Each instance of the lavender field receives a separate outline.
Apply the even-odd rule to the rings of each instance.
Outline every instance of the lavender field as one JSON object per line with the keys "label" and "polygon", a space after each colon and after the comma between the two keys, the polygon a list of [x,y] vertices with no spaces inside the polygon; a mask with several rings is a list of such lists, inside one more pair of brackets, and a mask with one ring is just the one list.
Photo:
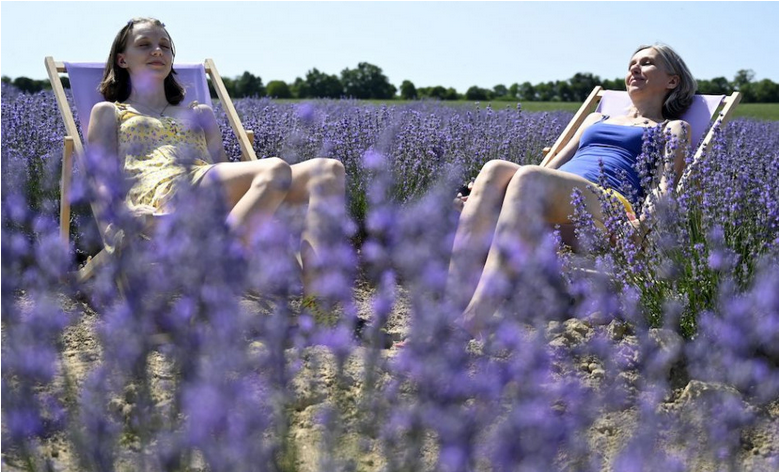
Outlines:
{"label": "lavender field", "polygon": [[[622,212],[606,204],[608,236],[579,210],[574,217],[584,251],[576,254],[563,247],[557,232],[541,230],[541,247],[508,249],[508,257],[522,276],[497,282],[510,297],[492,320],[486,338],[467,342],[448,329],[456,310],[443,291],[458,214],[451,205],[456,190],[492,158],[536,164],[570,119],[571,113],[446,107],[432,101],[393,106],[359,104],[348,100],[281,104],[255,98],[235,101],[245,128],[254,130],[258,158],[278,156],[292,163],[323,156],[339,159],[347,170],[347,219],[336,218],[324,231],[330,249],[317,284],[335,310],[318,312],[302,304],[300,279],[291,246],[302,219],[289,209],[257,235],[253,253],[238,246],[222,220],[219,196],[180,195],[177,214],[160,224],[153,239],[127,246],[87,284],[67,277],[101,245],[87,202],[96,196],[83,169],[75,168],[71,248],[64,248],[58,235],[59,175],[64,131],[52,93],[23,94],[3,84],[2,97],[2,470],[498,470],[739,470],[778,471],[779,465],[779,259],[779,123],[736,118],[728,123],[700,162],[689,161],[681,192],[657,205],[655,227],[642,247],[625,231]],[[239,147],[221,110],[215,106],[229,157],[239,159]],[[139,224],[112,206],[113,219],[131,236]],[[406,346],[384,349],[381,339],[406,337]],[[354,319],[368,321],[362,338],[354,337]],[[126,183],[116,182],[106,200],[119,199]]]}

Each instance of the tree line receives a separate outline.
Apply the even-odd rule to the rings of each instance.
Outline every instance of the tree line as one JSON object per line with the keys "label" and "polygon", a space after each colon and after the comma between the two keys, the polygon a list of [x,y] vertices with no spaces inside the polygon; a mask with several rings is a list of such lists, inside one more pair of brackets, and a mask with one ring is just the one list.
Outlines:
{"label": "tree line", "polygon": [[[315,68],[308,71],[303,78],[298,76],[291,84],[281,80],[272,80],[265,85],[260,77],[246,71],[242,75],[232,78],[222,78],[230,97],[253,97],[296,98],[301,99],[316,98],[395,99],[411,100],[420,99],[461,100],[543,101],[582,102],[596,85],[613,90],[625,90],[624,79],[603,79],[590,73],[576,73],[571,79],[545,82],[533,85],[529,81],[507,85],[499,84],[491,88],[472,86],[463,93],[457,92],[454,88],[441,86],[417,87],[409,80],[403,80],[399,89],[391,83],[380,67],[361,61],[355,69],[346,68],[338,75],[325,73]],[[731,81],[723,77],[697,81],[699,94],[728,94],[738,90],[743,93],[743,103],[779,103],[779,84],[767,79],[755,81],[755,71],[748,69],[739,70]],[[49,80],[36,80],[25,77],[11,78],[3,75],[2,82],[11,84],[25,92],[32,93],[51,88]],[[68,77],[62,77],[64,87],[69,88]],[[210,92],[217,97],[210,82]]]}

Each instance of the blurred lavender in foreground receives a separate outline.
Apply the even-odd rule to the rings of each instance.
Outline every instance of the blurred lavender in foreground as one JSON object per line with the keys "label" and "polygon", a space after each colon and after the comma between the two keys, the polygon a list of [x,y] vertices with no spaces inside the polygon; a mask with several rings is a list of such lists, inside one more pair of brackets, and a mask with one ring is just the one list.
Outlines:
{"label": "blurred lavender in foreground", "polygon": [[[51,93],[21,94],[4,84],[2,110],[2,384],[4,468],[63,469],[45,448],[59,438],[73,450],[73,470],[292,470],[301,468],[419,470],[685,470],[697,468],[778,470],[777,453],[746,463],[747,432],[766,420],[763,407],[778,400],[779,150],[777,123],[733,120],[718,137],[711,152],[690,167],[682,192],[656,204],[656,224],[643,249],[634,243],[619,209],[605,201],[606,233],[578,209],[574,221],[590,256],[554,251],[561,242],[545,233],[536,249],[508,244],[504,250],[519,277],[497,281],[498,291],[508,296],[484,340],[467,342],[452,326],[459,306],[445,295],[446,278],[458,215],[450,207],[455,190],[492,158],[536,164],[570,117],[565,113],[549,114],[447,107],[425,102],[401,106],[373,106],[347,100],[284,105],[266,100],[237,100],[245,127],[256,131],[256,153],[296,162],[320,156],[340,158],[348,173],[348,218],[338,209],[325,236],[331,250],[322,258],[319,287],[335,304],[338,321],[330,325],[300,306],[302,285],[294,255],[302,222],[287,211],[260,231],[250,249],[239,246],[223,222],[219,194],[179,194],[176,215],[161,219],[151,239],[131,239],[88,286],[60,278],[76,268],[73,249],[101,245],[90,214],[75,212],[72,248],[61,246],[56,226],[57,180],[63,132]],[[83,314],[64,304],[85,293],[97,314],[95,332],[100,352],[82,375],[64,352],[68,332],[82,324]],[[379,339],[400,302],[406,305],[408,344],[390,352],[365,341]],[[370,287],[368,337],[363,343],[352,336],[356,285]],[[138,233],[140,223],[110,204],[105,212],[129,240]],[[96,196],[84,170],[77,169],[77,205]],[[122,198],[123,184],[108,174],[108,202]],[[382,453],[383,465],[359,464],[359,453]],[[239,148],[225,125],[226,150],[236,160]],[[316,444],[295,431],[308,424],[320,434]],[[305,449],[318,445],[318,460],[308,465]],[[608,439],[623,439],[607,458]],[[674,137],[649,137],[658,140],[678,146]],[[652,146],[644,160],[660,160]],[[97,160],[90,175],[100,174],[103,162]]]}

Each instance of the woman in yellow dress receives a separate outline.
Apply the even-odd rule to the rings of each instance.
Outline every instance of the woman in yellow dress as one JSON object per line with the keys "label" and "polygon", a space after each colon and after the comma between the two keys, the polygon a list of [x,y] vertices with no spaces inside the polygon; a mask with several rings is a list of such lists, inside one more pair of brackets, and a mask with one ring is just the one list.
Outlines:
{"label": "woman in yellow dress", "polygon": [[176,81],[172,65],[175,54],[173,42],[163,23],[153,18],[138,18],[130,21],[119,31],[112,45],[100,90],[106,100],[95,105],[91,113],[87,138],[90,153],[104,160],[113,160],[133,182],[125,202],[135,215],[145,217],[171,212],[171,199],[179,186],[189,183],[196,187],[219,184],[224,191],[229,210],[227,224],[246,244],[250,243],[254,232],[269,219],[283,203],[307,206],[301,249],[306,294],[313,277],[307,269],[315,267],[322,246],[317,229],[330,219],[326,212],[344,208],[345,174],[343,165],[338,160],[319,158],[292,165],[278,158],[229,163],[224,149],[220,130],[210,104],[182,104],[184,90]]}

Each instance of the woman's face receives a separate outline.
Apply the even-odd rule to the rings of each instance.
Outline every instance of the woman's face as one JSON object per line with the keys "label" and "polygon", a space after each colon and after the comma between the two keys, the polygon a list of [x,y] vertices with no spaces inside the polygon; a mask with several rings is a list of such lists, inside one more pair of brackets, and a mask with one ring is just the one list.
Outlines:
{"label": "woman's face", "polygon": [[626,88],[629,93],[642,90],[665,92],[676,87],[679,82],[679,77],[667,72],[663,63],[663,59],[655,48],[648,48],[639,51],[631,58],[628,71],[625,80]]}
{"label": "woman's face", "polygon": [[133,26],[127,40],[125,50],[117,55],[117,64],[121,67],[127,69],[130,75],[160,76],[165,79],[172,70],[173,56],[171,41],[165,29],[152,23],[140,23]]}

